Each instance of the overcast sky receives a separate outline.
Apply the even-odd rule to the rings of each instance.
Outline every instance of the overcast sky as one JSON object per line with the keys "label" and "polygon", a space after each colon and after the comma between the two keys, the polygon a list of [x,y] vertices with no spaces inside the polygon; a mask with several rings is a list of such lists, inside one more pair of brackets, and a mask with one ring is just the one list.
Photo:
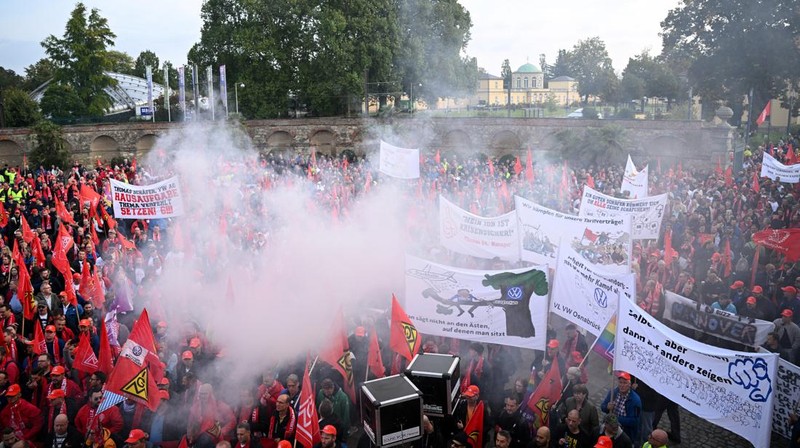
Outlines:
{"label": "overcast sky", "polygon": [[[539,65],[539,54],[544,53],[549,63],[554,63],[558,49],[570,49],[579,40],[598,35],[605,43],[618,73],[623,70],[629,58],[648,48],[654,55],[661,52],[660,24],[669,10],[678,6],[680,0],[572,0],[568,1],[500,0],[459,0],[470,11],[473,23],[472,38],[466,53],[478,58],[478,65],[498,76],[503,59],[509,58],[513,70],[528,61]],[[111,30],[117,35],[115,49],[126,52],[134,58],[142,51],[148,49],[156,53],[162,61],[169,60],[175,65],[183,63],[191,46],[199,40],[201,23],[199,14],[202,0],[84,0],[88,8],[97,7],[108,20]],[[66,22],[76,2],[65,0],[0,0],[3,12],[0,16],[0,66],[11,69],[24,76],[24,68],[45,56],[40,42],[50,34],[62,37]]]}

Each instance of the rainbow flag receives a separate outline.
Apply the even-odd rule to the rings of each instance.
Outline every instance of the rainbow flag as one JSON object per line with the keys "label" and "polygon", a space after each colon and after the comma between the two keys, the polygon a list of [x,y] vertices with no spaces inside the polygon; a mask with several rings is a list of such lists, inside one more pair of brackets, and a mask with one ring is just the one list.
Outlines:
{"label": "rainbow flag", "polygon": [[593,346],[593,351],[608,361],[613,363],[614,354],[615,338],[617,322],[617,314],[615,313],[609,320],[603,331]]}

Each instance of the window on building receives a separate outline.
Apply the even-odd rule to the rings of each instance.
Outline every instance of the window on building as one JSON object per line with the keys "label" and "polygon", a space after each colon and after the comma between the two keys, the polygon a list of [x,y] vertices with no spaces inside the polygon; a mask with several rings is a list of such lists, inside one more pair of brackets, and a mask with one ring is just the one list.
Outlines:
{"label": "window on building", "polygon": [[528,79],[526,76],[524,79],[524,88],[528,89]]}
{"label": "window on building", "polygon": [[516,88],[521,88],[521,79],[519,78],[517,78],[516,83]]}
{"label": "window on building", "polygon": [[534,77],[532,81],[533,83],[532,87],[535,88],[537,88],[537,79],[535,78]]}

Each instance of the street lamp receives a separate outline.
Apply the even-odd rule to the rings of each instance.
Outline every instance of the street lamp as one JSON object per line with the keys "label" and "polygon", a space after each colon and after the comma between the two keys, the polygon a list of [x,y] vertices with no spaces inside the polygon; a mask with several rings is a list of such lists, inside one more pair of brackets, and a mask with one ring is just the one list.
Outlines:
{"label": "street lamp", "polygon": [[[414,111],[414,103],[413,90],[414,82],[410,83],[410,93],[409,91],[410,101],[411,114],[413,117]],[[422,83],[417,83],[418,87],[422,87]]]}
{"label": "street lamp", "polygon": [[246,88],[244,83],[236,83],[234,84],[235,90],[235,106],[237,117],[239,114],[238,94],[238,87]]}

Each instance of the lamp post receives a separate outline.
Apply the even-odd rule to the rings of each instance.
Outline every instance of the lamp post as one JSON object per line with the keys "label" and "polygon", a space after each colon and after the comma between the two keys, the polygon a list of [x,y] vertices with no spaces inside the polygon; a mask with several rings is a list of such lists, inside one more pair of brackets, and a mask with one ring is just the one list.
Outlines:
{"label": "lamp post", "polygon": [[[414,103],[413,90],[414,82],[410,82],[410,90],[409,94],[410,98],[410,107],[411,111],[410,112],[413,117],[414,111]],[[423,85],[419,82],[418,87],[420,87]]]}
{"label": "lamp post", "polygon": [[234,84],[235,90],[235,106],[237,117],[239,114],[238,94],[238,88],[240,85],[243,89],[245,87],[245,83],[236,83]]}

